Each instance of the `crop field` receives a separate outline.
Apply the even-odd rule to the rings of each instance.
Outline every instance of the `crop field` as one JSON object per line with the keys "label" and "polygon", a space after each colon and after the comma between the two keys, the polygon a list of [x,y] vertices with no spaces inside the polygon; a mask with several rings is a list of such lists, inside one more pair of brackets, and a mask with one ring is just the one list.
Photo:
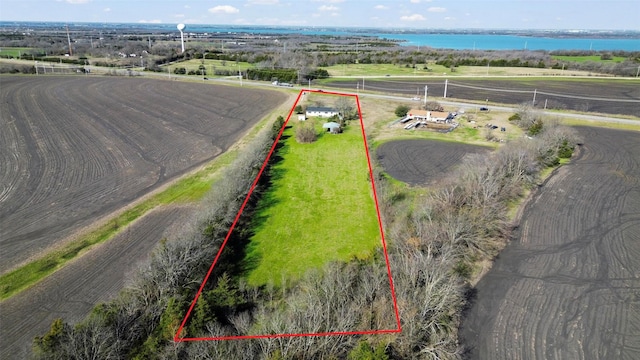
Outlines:
{"label": "crop field", "polygon": [[26,290],[3,302],[0,317],[0,359],[13,359],[28,358],[32,341],[35,336],[40,336],[46,332],[56,318],[63,318],[67,321],[77,322],[89,314],[96,304],[110,300],[121,289],[142,260],[148,257],[155,245],[183,221],[194,212],[194,208],[173,206],[154,210],[106,243],[101,245],[100,249],[80,258],[42,281],[36,286]]}
{"label": "crop field", "polygon": [[18,264],[58,245],[69,236],[174,178],[220,155],[268,112],[284,100],[286,96],[275,92],[134,78],[98,77],[35,77],[3,77],[0,94],[2,131],[0,135],[0,222],[1,256],[0,272],[5,272]]}
{"label": "crop field", "polygon": [[414,139],[410,140],[397,140],[384,143],[377,148],[376,156],[384,171],[394,178],[412,185],[428,185],[447,173],[459,163],[465,155],[472,153],[487,153],[491,149],[481,146],[434,140],[425,140]]}
{"label": "crop field", "polygon": [[640,156],[640,132],[590,128],[578,128],[584,142],[580,155],[571,163],[559,169],[534,196],[524,210],[519,228],[514,238],[477,286],[476,300],[469,311],[462,326],[463,344],[469,348],[469,359],[640,359],[640,277]]}
{"label": "crop field", "polygon": [[293,128],[287,130],[283,135],[286,139],[280,153],[283,159],[274,166],[272,172],[276,173],[269,191],[262,200],[248,252],[248,262],[256,265],[248,274],[249,283],[259,285],[273,281],[278,285],[283,277],[296,279],[310,268],[319,268],[331,261],[347,261],[353,256],[363,259],[369,258],[376,248],[381,246],[380,232],[369,177],[366,155],[360,125],[353,122],[342,134],[322,134],[315,143],[299,144],[293,136]]}
{"label": "crop field", "polygon": [[[640,80],[576,79],[549,79],[535,78],[499,79],[495,78],[479,79],[466,78],[464,79],[453,79],[448,82],[447,98],[471,100],[482,102],[512,104],[517,105],[525,102],[532,103],[535,90],[536,96],[536,106],[541,108],[547,100],[549,109],[562,109],[611,114],[630,115],[640,117]],[[411,97],[418,93],[424,97],[424,87],[428,85],[428,96],[439,98],[443,97],[445,84],[443,79],[423,79],[419,80],[407,78],[399,79],[390,78],[382,80],[367,79],[363,81],[365,91],[371,91],[405,95]],[[330,86],[352,90],[359,87],[362,92],[362,79],[330,81]]]}

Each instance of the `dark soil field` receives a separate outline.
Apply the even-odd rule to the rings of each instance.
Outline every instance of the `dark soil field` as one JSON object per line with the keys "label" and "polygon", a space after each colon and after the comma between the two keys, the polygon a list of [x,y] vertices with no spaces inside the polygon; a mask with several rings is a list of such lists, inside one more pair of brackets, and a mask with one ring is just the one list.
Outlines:
{"label": "dark soil field", "polygon": [[468,359],[640,359],[640,133],[591,128],[578,128],[585,142],[579,157],[570,164],[559,169],[533,197],[524,210],[519,228],[514,240],[500,255],[487,275],[478,283],[476,298],[466,316],[461,331],[464,343],[469,349]]}
{"label": "dark soil field", "polygon": [[442,141],[413,139],[411,140],[397,140],[384,143],[377,148],[376,155],[385,172],[394,178],[412,185],[428,185],[447,173],[460,162],[465,155],[472,153],[487,153],[491,150],[485,147],[460,143],[446,142]]}
{"label": "dark soil field", "polygon": [[24,291],[0,304],[0,359],[25,359],[29,357],[33,337],[45,335],[55,318],[62,318],[67,322],[74,323],[84,318],[96,304],[107,301],[118,293],[125,283],[131,272],[135,271],[139,263],[148,257],[155,245],[175,227],[179,226],[195,209],[174,207],[155,210],[140,219],[107,243],[102,244],[30,289]]}
{"label": "dark soil field", "polygon": [[0,88],[0,225],[0,274],[33,256],[56,245],[79,229],[137,199],[170,180],[214,158],[226,150],[267,113],[286,99],[286,95],[270,91],[136,78],[71,76],[67,77],[3,77]]}
{"label": "dark soil field", "polygon": [[[517,105],[525,102],[532,103],[535,90],[536,94],[536,107],[543,108],[546,100],[548,109],[562,109],[611,114],[632,115],[640,118],[640,81],[633,80],[569,79],[507,79],[503,80],[493,79],[461,79],[451,78],[448,83],[447,96],[449,98],[491,102]],[[424,97],[424,86],[428,85],[428,95],[441,98],[444,94],[444,80],[436,80],[432,79],[424,80],[399,79],[371,80],[366,79],[365,84],[365,90],[396,94],[401,94],[411,97],[415,96],[417,91]],[[329,83],[333,86],[356,90],[358,80],[362,86],[362,79],[336,81]]]}

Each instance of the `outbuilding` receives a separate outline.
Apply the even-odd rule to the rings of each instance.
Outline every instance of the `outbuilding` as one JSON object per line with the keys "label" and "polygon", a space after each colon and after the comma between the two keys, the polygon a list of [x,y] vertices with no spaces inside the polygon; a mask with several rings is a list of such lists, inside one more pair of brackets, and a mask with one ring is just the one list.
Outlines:
{"label": "outbuilding", "polygon": [[323,125],[323,129],[333,134],[337,134],[341,132],[341,126],[339,123],[333,122],[328,122],[324,124]]}

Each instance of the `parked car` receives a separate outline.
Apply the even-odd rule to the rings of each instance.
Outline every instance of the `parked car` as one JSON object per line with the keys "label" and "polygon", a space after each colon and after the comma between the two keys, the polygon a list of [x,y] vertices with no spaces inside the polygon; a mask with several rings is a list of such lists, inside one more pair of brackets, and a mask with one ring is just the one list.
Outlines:
{"label": "parked car", "polygon": [[483,111],[489,111],[489,108],[487,107],[480,107],[480,109],[478,110]]}

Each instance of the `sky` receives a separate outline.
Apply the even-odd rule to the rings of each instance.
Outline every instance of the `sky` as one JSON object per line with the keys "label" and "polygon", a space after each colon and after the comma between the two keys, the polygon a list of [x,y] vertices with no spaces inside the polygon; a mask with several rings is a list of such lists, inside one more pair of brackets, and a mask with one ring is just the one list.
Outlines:
{"label": "sky", "polygon": [[220,0],[1,0],[0,5],[0,21],[100,22],[105,23],[136,23],[246,25],[313,26],[450,29],[478,28],[487,29],[546,29],[571,30],[575,29],[596,30],[640,30],[640,0]]}

